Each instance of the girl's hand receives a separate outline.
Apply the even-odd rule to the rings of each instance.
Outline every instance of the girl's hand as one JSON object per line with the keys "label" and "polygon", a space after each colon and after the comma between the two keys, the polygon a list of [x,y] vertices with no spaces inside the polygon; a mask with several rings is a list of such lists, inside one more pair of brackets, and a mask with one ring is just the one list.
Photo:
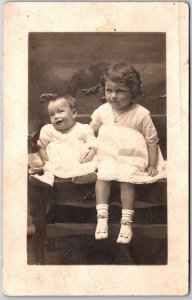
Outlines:
{"label": "girl's hand", "polygon": [[45,149],[41,148],[40,147],[39,152],[40,156],[43,163],[44,163],[49,160],[48,156]]}
{"label": "girl's hand", "polygon": [[155,176],[158,174],[157,168],[153,166],[148,166],[147,170],[149,175],[150,176],[154,177]]}
{"label": "girl's hand", "polygon": [[81,163],[86,163],[93,160],[94,157],[96,153],[94,149],[90,149],[86,156],[85,157],[81,159]]}

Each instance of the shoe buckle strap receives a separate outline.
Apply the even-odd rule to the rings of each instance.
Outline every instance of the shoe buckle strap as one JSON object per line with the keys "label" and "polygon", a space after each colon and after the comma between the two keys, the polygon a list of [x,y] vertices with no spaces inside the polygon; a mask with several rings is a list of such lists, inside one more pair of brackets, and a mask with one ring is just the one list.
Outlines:
{"label": "shoe buckle strap", "polygon": [[121,224],[124,225],[132,225],[132,221],[122,220],[121,219]]}

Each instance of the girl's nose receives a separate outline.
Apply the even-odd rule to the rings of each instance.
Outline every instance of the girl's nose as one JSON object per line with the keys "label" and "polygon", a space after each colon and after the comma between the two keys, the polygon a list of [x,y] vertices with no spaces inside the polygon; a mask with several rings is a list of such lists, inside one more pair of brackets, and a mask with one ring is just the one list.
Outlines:
{"label": "girl's nose", "polygon": [[112,99],[115,99],[113,100],[117,99],[117,95],[114,91],[112,94]]}

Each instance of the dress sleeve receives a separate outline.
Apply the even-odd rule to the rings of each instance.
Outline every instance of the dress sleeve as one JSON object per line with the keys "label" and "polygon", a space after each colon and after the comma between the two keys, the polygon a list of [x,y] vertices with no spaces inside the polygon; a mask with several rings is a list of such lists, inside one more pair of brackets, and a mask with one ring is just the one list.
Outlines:
{"label": "dress sleeve", "polygon": [[92,148],[96,150],[97,148],[97,139],[94,134],[92,127],[89,125],[85,125],[85,143],[87,144],[88,148]]}
{"label": "dress sleeve", "polygon": [[151,118],[150,114],[146,114],[143,118],[142,123],[142,132],[145,138],[146,142],[148,146],[153,146],[153,145],[158,143],[159,141],[158,135],[155,127]]}
{"label": "dress sleeve", "polygon": [[51,142],[51,134],[50,129],[48,125],[46,125],[42,127],[40,131],[40,135],[38,141],[37,140],[37,145],[42,148],[46,148],[49,143]]}
{"label": "dress sleeve", "polygon": [[98,109],[96,109],[91,116],[91,121],[90,125],[95,133],[97,133],[99,129],[102,124],[100,113],[100,110]]}

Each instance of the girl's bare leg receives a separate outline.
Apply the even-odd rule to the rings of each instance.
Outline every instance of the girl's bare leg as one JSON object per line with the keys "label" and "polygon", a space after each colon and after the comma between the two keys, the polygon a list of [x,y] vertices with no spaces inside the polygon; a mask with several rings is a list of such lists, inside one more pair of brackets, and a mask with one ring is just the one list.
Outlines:
{"label": "girl's bare leg", "polygon": [[97,225],[95,233],[95,238],[98,239],[106,239],[108,236],[108,203],[110,195],[111,189],[111,182],[109,181],[98,180],[96,183],[96,199],[97,219]]}
{"label": "girl's bare leg", "polygon": [[131,240],[133,234],[132,233],[132,220],[134,212],[135,191],[135,187],[133,184],[127,183],[121,183],[120,186],[121,194],[122,210],[121,227],[119,235],[117,241],[119,243],[128,244]]}
{"label": "girl's bare leg", "polygon": [[124,183],[120,183],[120,188],[121,198],[122,208],[125,209],[134,210],[135,193],[135,185],[130,183],[122,182]]}
{"label": "girl's bare leg", "polygon": [[109,199],[111,190],[111,182],[109,181],[97,180],[96,185],[96,202],[97,206],[99,204],[108,204]]}

